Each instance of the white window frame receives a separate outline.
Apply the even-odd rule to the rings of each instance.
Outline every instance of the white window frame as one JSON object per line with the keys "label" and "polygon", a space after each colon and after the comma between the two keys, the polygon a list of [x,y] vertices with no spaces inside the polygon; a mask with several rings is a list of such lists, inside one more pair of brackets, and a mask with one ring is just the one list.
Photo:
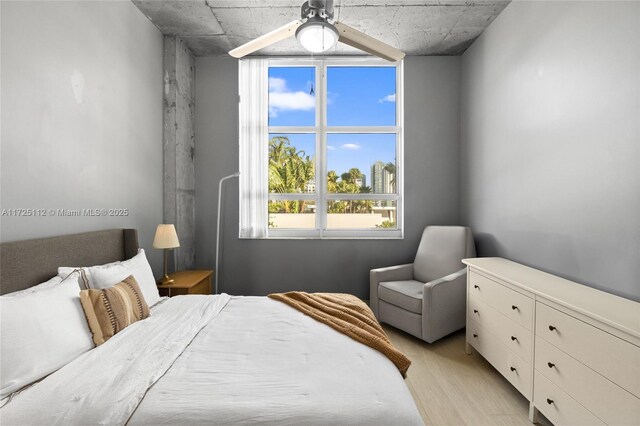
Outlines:
{"label": "white window frame", "polygon": [[[404,110],[403,106],[404,82],[403,61],[393,63],[377,58],[342,58],[305,59],[283,58],[270,58],[268,67],[315,67],[316,118],[314,126],[268,126],[268,134],[312,133],[316,135],[316,163],[315,172],[316,194],[279,194],[269,193],[268,200],[281,201],[311,200],[316,201],[316,229],[289,229],[267,228],[267,238],[272,239],[404,239],[404,131]],[[396,194],[353,194],[327,193],[327,135],[333,133],[361,133],[396,134]],[[336,66],[377,67],[383,66],[396,68],[396,126],[328,126],[326,121],[327,113],[326,97],[327,77],[327,68]],[[396,200],[396,229],[370,229],[356,228],[326,229],[327,219],[327,201],[344,199],[355,200]]]}

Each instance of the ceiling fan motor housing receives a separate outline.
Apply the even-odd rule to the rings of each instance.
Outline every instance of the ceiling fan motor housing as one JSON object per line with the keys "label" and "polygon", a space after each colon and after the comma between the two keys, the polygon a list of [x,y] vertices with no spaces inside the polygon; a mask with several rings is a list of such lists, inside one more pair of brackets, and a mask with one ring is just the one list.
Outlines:
{"label": "ceiling fan motor housing", "polygon": [[333,19],[334,13],[333,0],[309,0],[305,1],[301,7],[301,17],[303,20],[318,17],[324,20]]}

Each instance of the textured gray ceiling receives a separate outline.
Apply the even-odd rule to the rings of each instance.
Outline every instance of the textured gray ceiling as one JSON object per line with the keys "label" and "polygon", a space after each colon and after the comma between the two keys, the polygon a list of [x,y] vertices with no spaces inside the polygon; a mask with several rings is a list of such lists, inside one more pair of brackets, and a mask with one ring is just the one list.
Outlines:
{"label": "textured gray ceiling", "polygon": [[[408,55],[460,55],[512,0],[335,0],[335,19],[400,49]],[[287,23],[300,18],[300,8],[302,0],[131,0],[164,34],[181,36],[196,56],[212,56],[225,55],[228,51]],[[256,52],[259,55],[309,55],[293,37]],[[329,54],[359,55],[364,52],[339,43]]]}

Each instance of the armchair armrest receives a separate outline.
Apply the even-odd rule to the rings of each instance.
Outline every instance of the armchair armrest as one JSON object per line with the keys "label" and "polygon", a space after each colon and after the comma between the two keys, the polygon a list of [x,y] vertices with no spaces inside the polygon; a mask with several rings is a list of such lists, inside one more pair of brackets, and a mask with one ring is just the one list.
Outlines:
{"label": "armchair armrest", "polygon": [[430,343],[465,326],[466,318],[466,275],[467,269],[464,268],[456,272],[429,282],[425,283],[423,287],[422,324],[423,339]]}
{"label": "armchair armrest", "polygon": [[429,282],[425,283],[424,289],[426,290],[427,286],[432,289],[434,287],[442,284],[448,282],[452,281],[462,276],[466,275],[467,270],[466,267],[458,271],[448,275]]}
{"label": "armchair armrest", "polygon": [[376,278],[379,282],[388,281],[392,281],[409,280],[413,279],[413,263],[409,264],[399,265],[375,269],[370,270],[370,278]]}
{"label": "armchair armrest", "polygon": [[389,281],[396,281],[409,280],[413,279],[413,264],[405,264],[403,265],[392,266],[388,267],[375,269],[370,270],[370,307],[377,319],[378,317],[378,286],[380,282]]}

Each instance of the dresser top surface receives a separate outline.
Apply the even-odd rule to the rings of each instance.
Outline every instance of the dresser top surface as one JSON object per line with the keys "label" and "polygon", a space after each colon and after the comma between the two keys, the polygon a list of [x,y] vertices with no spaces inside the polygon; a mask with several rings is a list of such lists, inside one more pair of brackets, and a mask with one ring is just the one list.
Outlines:
{"label": "dresser top surface", "polygon": [[535,294],[624,331],[640,339],[640,303],[599,290],[502,258],[496,257],[490,258],[477,258],[463,259],[463,263],[471,267]]}

